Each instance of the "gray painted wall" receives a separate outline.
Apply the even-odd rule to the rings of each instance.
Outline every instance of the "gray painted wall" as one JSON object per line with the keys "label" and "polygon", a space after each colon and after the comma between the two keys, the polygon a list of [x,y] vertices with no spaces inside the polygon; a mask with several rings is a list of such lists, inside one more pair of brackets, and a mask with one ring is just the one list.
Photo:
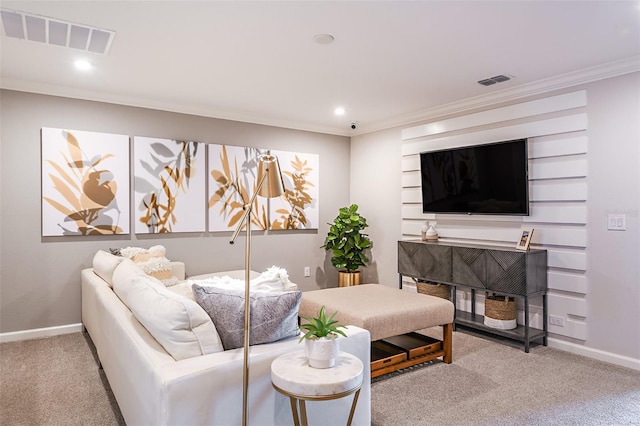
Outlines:
{"label": "gray painted wall", "polygon": [[[1,94],[0,207],[0,333],[75,324],[81,321],[80,269],[89,267],[96,250],[112,247],[166,245],[168,258],[185,261],[188,275],[244,267],[244,237],[240,237],[234,246],[228,245],[229,233],[215,234],[181,234],[165,236],[69,237],[41,238],[41,181],[40,128],[50,127],[141,136],[182,139],[221,144],[267,148],[319,154],[320,164],[319,230],[289,231],[252,237],[252,268],[260,271],[274,265],[287,269],[291,278],[303,291],[337,285],[337,273],[321,248],[330,222],[336,216],[338,208],[349,203],[349,138],[124,106],[3,90]],[[310,266],[312,277],[303,277],[303,266]]]}
{"label": "gray painted wall", "polygon": [[[640,73],[634,73],[573,88],[569,90],[587,89],[588,102],[587,110],[589,125],[588,180],[587,271],[590,287],[587,296],[588,312],[586,341],[578,341],[554,335],[552,346],[640,369],[640,209],[640,80]],[[375,243],[377,268],[380,282],[392,286],[397,285],[397,257],[395,241],[401,239],[400,156],[402,142],[401,127],[351,138],[351,199],[358,202],[364,212],[375,211],[376,220],[371,220],[370,233]],[[627,212],[627,231],[607,231],[606,212]],[[551,92],[542,96],[549,96],[557,93]],[[380,240],[385,242],[381,248]]]}
{"label": "gray painted wall", "polygon": [[[80,319],[80,268],[89,267],[94,251],[110,246],[165,244],[170,258],[186,260],[189,275],[243,266],[243,243],[230,250],[227,235],[174,235],[157,239],[137,241],[135,236],[112,238],[59,238],[42,240],[40,233],[40,127],[54,127],[181,139],[317,153],[320,157],[320,230],[256,237],[252,239],[254,270],[275,264],[287,268],[293,280],[306,290],[336,285],[337,275],[321,248],[328,223],[334,218],[339,207],[355,201],[370,224],[368,231],[373,241],[372,264],[364,270],[364,281],[398,286],[396,242],[401,238],[400,162],[402,141],[401,127],[353,137],[350,146],[348,138],[115,105],[6,91],[2,91],[1,103],[0,198],[0,332],[5,332],[79,323]],[[573,88],[587,90],[589,130],[588,268],[590,287],[587,299],[589,314],[587,339],[583,343],[557,337],[552,345],[579,353],[640,368],[640,158],[640,73],[634,73]],[[609,212],[627,212],[627,232],[606,231],[605,215]],[[311,266],[312,278],[303,278],[303,266]]]}

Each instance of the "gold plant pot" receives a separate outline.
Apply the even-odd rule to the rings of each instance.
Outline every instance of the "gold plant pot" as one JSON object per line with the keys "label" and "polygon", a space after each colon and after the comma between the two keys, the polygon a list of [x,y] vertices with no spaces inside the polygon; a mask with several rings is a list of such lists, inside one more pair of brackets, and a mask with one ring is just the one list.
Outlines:
{"label": "gold plant pot", "polygon": [[360,283],[360,279],[361,275],[360,271],[350,272],[339,271],[339,287],[345,287],[359,285]]}

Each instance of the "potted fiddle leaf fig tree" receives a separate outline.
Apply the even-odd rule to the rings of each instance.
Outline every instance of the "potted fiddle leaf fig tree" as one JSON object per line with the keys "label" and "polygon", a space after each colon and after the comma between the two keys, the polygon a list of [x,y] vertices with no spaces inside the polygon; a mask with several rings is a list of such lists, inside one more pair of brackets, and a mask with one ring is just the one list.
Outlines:
{"label": "potted fiddle leaf fig tree", "polygon": [[331,252],[332,257],[331,259],[332,265],[339,270],[339,287],[348,286],[360,284],[360,267],[364,266],[370,261],[364,252],[371,247],[372,243],[368,235],[362,232],[368,225],[366,219],[358,213],[358,204],[352,204],[348,207],[340,207],[338,216],[334,219],[333,223],[329,223],[330,227],[325,243],[322,247]]}
{"label": "potted fiddle leaf fig tree", "polygon": [[311,367],[318,368],[329,368],[334,366],[336,358],[339,352],[338,334],[347,337],[345,333],[338,328],[346,328],[345,326],[339,325],[337,320],[334,320],[337,311],[327,317],[324,304],[321,308],[317,317],[302,317],[307,322],[300,325],[300,328],[307,332],[300,337],[300,342],[305,341],[305,354]]}

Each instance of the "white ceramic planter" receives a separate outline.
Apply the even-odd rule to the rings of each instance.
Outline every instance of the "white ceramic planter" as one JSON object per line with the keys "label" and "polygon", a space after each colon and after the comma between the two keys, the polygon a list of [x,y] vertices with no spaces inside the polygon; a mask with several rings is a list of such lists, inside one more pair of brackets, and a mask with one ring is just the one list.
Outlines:
{"label": "white ceramic planter", "polygon": [[339,352],[339,340],[335,337],[331,338],[305,339],[305,355],[307,358],[311,367],[320,369],[333,367]]}

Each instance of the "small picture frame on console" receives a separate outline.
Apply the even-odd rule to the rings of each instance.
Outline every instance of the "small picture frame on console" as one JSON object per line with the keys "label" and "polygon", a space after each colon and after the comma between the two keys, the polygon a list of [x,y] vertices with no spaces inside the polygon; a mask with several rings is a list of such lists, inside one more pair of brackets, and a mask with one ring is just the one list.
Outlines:
{"label": "small picture frame on console", "polygon": [[528,251],[534,230],[533,228],[528,228],[530,229],[523,229],[521,233],[521,236],[516,246],[516,249],[521,250]]}

